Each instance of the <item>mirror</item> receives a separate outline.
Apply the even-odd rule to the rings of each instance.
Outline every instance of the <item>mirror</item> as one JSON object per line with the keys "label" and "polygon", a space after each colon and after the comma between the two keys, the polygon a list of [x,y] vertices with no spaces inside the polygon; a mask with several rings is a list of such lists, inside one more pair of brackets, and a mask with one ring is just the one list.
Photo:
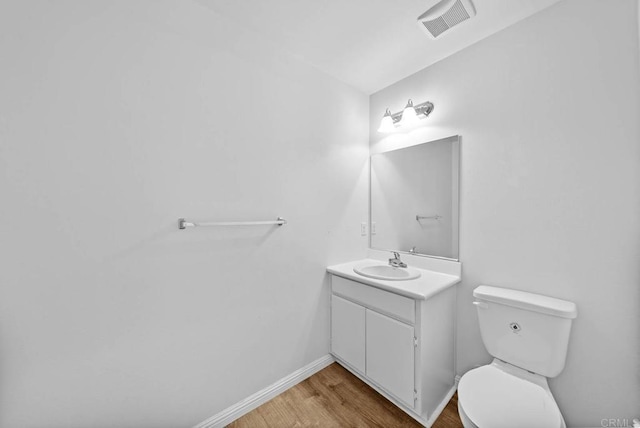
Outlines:
{"label": "mirror", "polygon": [[448,259],[458,260],[459,177],[459,162],[460,140],[459,136],[454,136],[409,147],[386,152],[371,156],[370,188],[370,245],[373,249],[402,252]]}

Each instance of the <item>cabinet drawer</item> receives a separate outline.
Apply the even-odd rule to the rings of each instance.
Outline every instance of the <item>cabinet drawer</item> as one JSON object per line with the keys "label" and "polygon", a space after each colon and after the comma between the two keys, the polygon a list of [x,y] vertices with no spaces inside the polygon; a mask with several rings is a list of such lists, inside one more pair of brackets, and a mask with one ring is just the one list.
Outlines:
{"label": "cabinet drawer", "polygon": [[373,309],[396,318],[403,321],[413,324],[415,323],[415,300],[389,292],[367,285],[363,284],[333,275],[332,278],[332,287],[333,293],[337,294],[359,303],[366,307]]}

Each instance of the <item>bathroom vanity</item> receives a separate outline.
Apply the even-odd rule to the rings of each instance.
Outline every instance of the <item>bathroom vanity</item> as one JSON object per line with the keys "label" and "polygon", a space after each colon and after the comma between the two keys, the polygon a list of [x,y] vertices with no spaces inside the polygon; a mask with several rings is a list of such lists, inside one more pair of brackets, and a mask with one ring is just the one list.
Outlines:
{"label": "bathroom vanity", "polygon": [[423,425],[431,427],[456,390],[455,347],[455,286],[461,279],[461,265],[458,260],[459,214],[459,168],[460,136],[453,136],[372,155],[370,165],[370,190],[369,247],[367,259],[331,266],[326,269],[331,275],[331,352],[338,362]]}
{"label": "bathroom vanity", "polygon": [[331,318],[331,351],[338,362],[425,426],[431,426],[455,391],[455,290],[453,286],[460,281],[460,264],[456,262],[422,258],[430,266],[420,268],[410,264],[410,268],[421,273],[419,278],[407,280],[389,280],[366,277],[353,271],[364,266],[383,266],[387,264],[386,260],[367,259],[328,267],[328,272],[332,273]]}

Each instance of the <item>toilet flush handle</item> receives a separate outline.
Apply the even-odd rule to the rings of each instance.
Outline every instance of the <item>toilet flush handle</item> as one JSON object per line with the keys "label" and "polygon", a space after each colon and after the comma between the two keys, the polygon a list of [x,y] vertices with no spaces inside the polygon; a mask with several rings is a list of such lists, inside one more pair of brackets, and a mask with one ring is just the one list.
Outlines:
{"label": "toilet flush handle", "polygon": [[487,303],[478,301],[475,301],[472,303],[480,308],[484,309],[488,309],[489,305]]}

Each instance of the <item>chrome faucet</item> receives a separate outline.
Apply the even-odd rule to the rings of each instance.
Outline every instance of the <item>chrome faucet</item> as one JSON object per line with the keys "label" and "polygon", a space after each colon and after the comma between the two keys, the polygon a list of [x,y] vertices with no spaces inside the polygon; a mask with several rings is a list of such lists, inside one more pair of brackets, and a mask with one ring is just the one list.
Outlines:
{"label": "chrome faucet", "polygon": [[417,253],[416,246],[413,246],[409,251],[410,254],[415,254]]}
{"label": "chrome faucet", "polygon": [[406,268],[407,264],[401,261],[399,253],[395,252],[393,252],[394,258],[389,259],[389,265],[393,267],[397,267]]}

